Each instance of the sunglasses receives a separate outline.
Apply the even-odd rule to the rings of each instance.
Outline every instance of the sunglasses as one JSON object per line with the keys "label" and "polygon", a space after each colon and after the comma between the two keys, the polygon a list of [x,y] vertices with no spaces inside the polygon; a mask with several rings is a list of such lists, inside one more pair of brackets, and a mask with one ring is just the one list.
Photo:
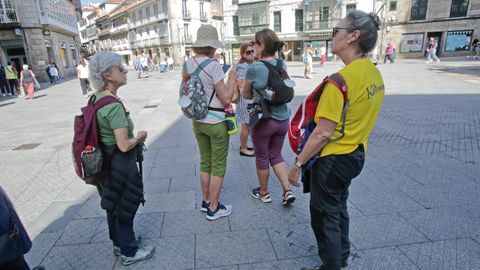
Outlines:
{"label": "sunglasses", "polygon": [[249,55],[253,55],[254,54],[254,50],[248,50],[244,52],[246,53],[244,54]]}
{"label": "sunglasses", "polygon": [[339,31],[340,30],[344,29],[345,30],[356,30],[352,28],[342,27],[333,27],[332,32],[332,37],[336,36],[336,35]]}

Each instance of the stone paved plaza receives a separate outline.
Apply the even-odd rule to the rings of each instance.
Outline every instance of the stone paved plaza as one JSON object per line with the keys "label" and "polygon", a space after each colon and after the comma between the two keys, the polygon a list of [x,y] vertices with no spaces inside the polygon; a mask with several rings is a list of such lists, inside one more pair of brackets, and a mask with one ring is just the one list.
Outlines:
{"label": "stone paved plaza", "polygon": [[[198,175],[199,154],[191,128],[191,122],[182,115],[177,103],[180,73],[178,69],[166,74],[153,73],[147,79],[136,79],[136,74],[130,71],[128,84],[118,90],[133,118],[136,130],[143,129],[149,131],[144,166],[146,205],[141,207],[135,221],[135,229],[145,243],[156,245],[157,251],[152,259],[125,268],[112,252],[112,245],[108,238],[105,214],[99,205],[99,198],[94,187],[85,185],[74,173],[70,151],[73,128],[73,117],[87,100],[82,97],[79,82],[73,79],[37,92],[33,101],[0,97],[0,184],[11,196],[34,244],[27,258],[31,266],[42,264],[49,269],[292,269],[319,264],[316,245],[310,223],[308,205],[309,195],[296,188],[297,201],[288,209],[281,205],[281,188],[275,176],[270,179],[273,202],[268,205],[252,198],[248,191],[258,185],[253,158],[239,156],[239,135],[231,137],[227,171],[220,201],[233,205],[233,215],[210,223],[199,209],[201,197]],[[437,64],[426,65],[422,59],[400,60],[396,64],[379,65],[386,84],[386,97],[379,119],[369,142],[365,166],[361,175],[354,180],[350,189],[349,208],[351,223],[352,259],[348,269],[430,269],[435,270],[480,269],[480,144],[480,62],[452,57]],[[296,82],[296,99],[290,106],[295,111],[301,99],[319,83],[323,77],[341,68],[341,63],[329,63],[321,70],[316,62],[314,80],[303,79],[303,64],[289,62],[289,73]],[[294,157],[286,141],[283,154],[290,167]]]}

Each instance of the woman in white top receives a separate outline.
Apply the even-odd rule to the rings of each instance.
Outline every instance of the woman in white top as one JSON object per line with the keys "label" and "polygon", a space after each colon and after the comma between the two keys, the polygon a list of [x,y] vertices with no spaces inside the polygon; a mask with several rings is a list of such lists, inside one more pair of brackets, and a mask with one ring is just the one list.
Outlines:
{"label": "woman in white top", "polygon": [[[202,25],[198,30],[197,35],[197,39],[193,46],[193,50],[196,55],[192,57],[185,63],[182,75],[182,80],[188,80],[189,77],[202,62],[207,61],[212,61],[202,68],[202,71],[198,74],[209,101],[209,113],[205,119],[192,121],[193,127],[200,153],[200,179],[203,198],[201,209],[203,212],[207,212],[206,219],[213,220],[230,215],[232,212],[232,205],[224,205],[219,202],[220,193],[225,173],[226,172],[229,138],[225,121],[221,119],[225,116],[224,111],[224,107],[230,103],[233,92],[233,85],[234,79],[229,80],[229,87],[226,86],[223,80],[225,76],[221,66],[216,60],[212,59],[217,48],[223,47],[223,45],[218,39],[218,34],[216,28],[210,25]],[[232,71],[231,76],[236,76]]]}

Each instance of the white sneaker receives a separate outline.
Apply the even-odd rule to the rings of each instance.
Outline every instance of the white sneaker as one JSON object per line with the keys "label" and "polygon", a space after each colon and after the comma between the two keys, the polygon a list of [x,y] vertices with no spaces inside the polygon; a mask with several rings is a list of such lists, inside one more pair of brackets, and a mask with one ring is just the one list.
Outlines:
{"label": "white sneaker", "polygon": [[152,257],[155,252],[155,247],[151,246],[146,246],[144,247],[139,247],[135,255],[131,257],[129,257],[122,255],[122,265],[127,266],[139,261],[146,260]]}
{"label": "white sneaker", "polygon": [[440,61],[440,59],[436,60],[436,63],[439,63]]}

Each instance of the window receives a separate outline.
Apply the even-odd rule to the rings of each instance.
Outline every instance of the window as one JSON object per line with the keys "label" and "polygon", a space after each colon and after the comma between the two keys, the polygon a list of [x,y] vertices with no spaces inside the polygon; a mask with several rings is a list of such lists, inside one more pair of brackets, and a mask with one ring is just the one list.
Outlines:
{"label": "window", "polygon": [[260,24],[260,18],[258,13],[253,13],[252,16],[252,25],[255,25],[253,26]]}
{"label": "window", "polygon": [[389,10],[390,11],[396,11],[397,9],[397,1],[390,1]]}
{"label": "window", "polygon": [[200,17],[202,18],[206,17],[206,15],[204,11],[204,2],[200,1],[199,3],[200,7]]}
{"label": "window", "polygon": [[469,0],[452,0],[450,13],[450,17],[463,17],[467,16],[467,13],[469,4]]}
{"label": "window", "polygon": [[428,0],[412,0],[411,17],[411,19],[412,21],[417,20],[424,20],[426,19],[426,15],[428,4]]}
{"label": "window", "polygon": [[238,4],[238,0],[232,0],[232,5]]}
{"label": "window", "polygon": [[451,31],[447,32],[446,42],[445,49],[446,52],[463,51],[468,51],[471,49],[470,46],[471,41],[473,32],[472,30],[467,30],[465,31]]}
{"label": "window", "polygon": [[239,35],[240,33],[239,27],[239,23],[238,16],[234,16],[232,17],[233,19],[233,31],[234,35]]}
{"label": "window", "polygon": [[182,13],[184,17],[189,15],[188,13],[187,4],[187,0],[182,0]]}
{"label": "window", "polygon": [[189,24],[184,24],[184,37],[186,41],[190,40],[189,29]]}
{"label": "window", "polygon": [[143,20],[143,10],[139,10],[138,13],[138,19],[139,21]]}
{"label": "window", "polygon": [[295,31],[303,31],[303,11],[302,9],[299,9],[295,10]]}
{"label": "window", "polygon": [[277,32],[281,32],[281,12],[274,12],[274,31]]}
{"label": "window", "polygon": [[346,12],[347,14],[352,11],[355,11],[356,9],[356,4],[347,4],[346,7]]}
{"label": "window", "polygon": [[150,8],[148,5],[145,10],[145,17],[146,19],[150,19]]}
{"label": "window", "polygon": [[424,33],[411,33],[409,34],[402,34],[401,39],[400,48],[400,52],[404,53],[413,52],[422,52],[422,46],[424,37]]}
{"label": "window", "polygon": [[322,7],[321,12],[320,16],[321,14],[320,20],[324,20],[324,21],[329,19],[329,8],[328,6],[324,7],[326,6]]}
{"label": "window", "polygon": [[136,22],[136,14],[134,11],[132,14],[132,19],[131,17],[132,23],[134,23]]}
{"label": "window", "polygon": [[153,8],[153,13],[154,17],[157,17],[160,12],[159,13],[159,8],[158,3],[154,3]]}

